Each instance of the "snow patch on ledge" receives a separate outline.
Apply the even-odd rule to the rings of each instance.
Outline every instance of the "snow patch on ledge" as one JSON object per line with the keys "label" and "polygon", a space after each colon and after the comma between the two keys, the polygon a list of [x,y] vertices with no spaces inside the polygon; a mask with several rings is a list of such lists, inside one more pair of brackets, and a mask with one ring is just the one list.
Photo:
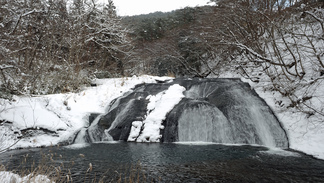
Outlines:
{"label": "snow patch on ledge", "polygon": [[[184,96],[183,93],[186,89],[178,84],[174,84],[168,88],[168,90],[161,92],[156,95],[151,95],[146,98],[150,101],[147,107],[147,114],[146,118],[143,122],[139,121],[133,121],[132,126],[128,141],[147,142],[160,142],[161,137],[160,132],[161,129],[165,129],[161,122],[166,118],[167,113],[173,109],[175,105],[179,103]],[[141,129],[143,129],[142,131],[141,133]]]}
{"label": "snow patch on ledge", "polygon": [[[89,113],[104,113],[107,107],[112,100],[123,95],[125,93],[132,90],[132,88],[138,84],[145,83],[155,83],[175,79],[170,77],[162,77],[144,75],[138,76],[120,78],[96,79],[93,82],[97,87],[85,87],[80,92],[74,93],[66,93],[46,95],[36,96],[15,96],[10,100],[0,98],[0,150],[9,148],[11,149],[35,147],[51,146],[67,142],[81,129],[89,126],[88,121],[88,117]],[[29,135],[24,135],[22,131],[29,128],[34,129],[30,131]],[[55,133],[47,133],[38,129],[45,129]],[[20,141],[17,137],[21,137]]]}
{"label": "snow patch on ledge", "polygon": [[36,175],[30,174],[26,176],[22,177],[17,174],[11,172],[5,171],[0,171],[0,176],[1,182],[8,183],[15,182],[19,182],[26,183],[24,182],[33,183],[54,183],[54,181],[51,181],[47,176],[43,175]]}

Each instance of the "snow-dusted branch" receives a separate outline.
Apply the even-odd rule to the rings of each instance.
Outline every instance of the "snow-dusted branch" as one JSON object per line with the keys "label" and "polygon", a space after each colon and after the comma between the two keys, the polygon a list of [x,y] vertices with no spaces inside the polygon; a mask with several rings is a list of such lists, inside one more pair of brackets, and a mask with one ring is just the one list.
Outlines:
{"label": "snow-dusted branch", "polygon": [[245,45],[241,43],[227,43],[235,46],[237,46],[239,48],[243,49],[245,51],[250,54],[251,54],[257,58],[259,59],[253,60],[252,61],[260,63],[265,63],[265,62],[270,64],[280,66],[289,67],[293,66],[291,65],[292,64],[288,65],[281,63],[273,62],[271,59],[264,57],[252,49]]}
{"label": "snow-dusted branch", "polygon": [[0,66],[0,70],[11,69],[16,68],[18,68],[12,65],[9,65],[3,64],[1,65]]}
{"label": "snow-dusted branch", "polygon": [[2,149],[0,149],[0,154],[3,153],[8,150],[19,142],[21,139],[16,140],[13,144],[12,144],[9,146]]}
{"label": "snow-dusted branch", "polygon": [[36,13],[41,13],[42,11],[34,9],[30,11],[25,13],[18,16],[18,20],[17,20],[15,25],[13,29],[9,34],[9,35],[13,34],[16,30],[22,18],[31,14]]}
{"label": "snow-dusted branch", "polygon": [[309,11],[307,11],[303,12],[309,15],[314,18],[314,19],[320,23],[322,30],[323,32],[324,30],[324,19],[323,19],[319,17],[315,14]]}

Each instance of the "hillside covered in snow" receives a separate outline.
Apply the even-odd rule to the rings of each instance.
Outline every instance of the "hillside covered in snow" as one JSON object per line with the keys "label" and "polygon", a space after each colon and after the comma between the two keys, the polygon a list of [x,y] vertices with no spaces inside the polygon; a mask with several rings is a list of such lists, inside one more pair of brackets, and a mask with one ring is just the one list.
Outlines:
{"label": "hillside covered in snow", "polygon": [[[323,159],[324,115],[324,14],[322,1],[283,0],[279,2],[258,0],[254,1],[238,0],[210,0],[214,4],[210,6],[187,8],[166,13],[157,12],[152,14],[128,17],[118,17],[112,0],[103,6],[92,1],[83,4],[76,2],[69,4],[65,1],[54,3],[50,1],[40,1],[36,3],[29,1],[5,1],[0,8],[0,114],[0,151],[17,148],[37,147],[72,144],[77,133],[83,128],[89,126],[89,118],[91,113],[103,114],[110,102],[129,91],[137,84],[158,82],[176,77],[197,78],[239,78],[249,83],[274,111],[287,132],[291,148]],[[165,109],[163,105],[158,103],[156,98],[152,97],[149,102],[154,113],[154,108]],[[179,88],[175,91],[178,97],[172,107],[182,96]],[[171,95],[154,96],[169,100]],[[147,117],[162,119],[163,115]]]}
{"label": "hillside covered in snow", "polygon": [[[122,95],[137,84],[144,83],[154,83],[158,81],[173,79],[169,77],[139,76],[141,77],[134,76],[129,78],[101,79],[94,82],[98,86],[85,88],[81,91],[77,93],[56,94],[31,97],[20,97],[16,96],[12,101],[1,99],[2,108],[0,117],[1,121],[1,150],[8,148],[12,149],[19,148],[54,146],[60,144],[68,144],[72,142],[78,132],[84,127],[89,126],[89,117],[90,113],[104,113],[107,106],[113,99]],[[324,147],[321,141],[324,137],[324,128],[314,124],[307,124],[307,119],[291,111],[283,111],[274,103],[280,98],[272,95],[272,93],[264,92],[261,86],[256,85],[252,85],[260,96],[265,99],[275,112],[288,134],[290,148],[304,152],[318,158],[324,159]],[[168,110],[169,102],[162,103],[155,107]],[[153,139],[157,134],[152,132],[155,128],[153,125],[151,130],[148,126],[147,130]],[[157,114],[152,116],[147,118],[157,118]],[[155,108],[157,112],[162,111]]]}

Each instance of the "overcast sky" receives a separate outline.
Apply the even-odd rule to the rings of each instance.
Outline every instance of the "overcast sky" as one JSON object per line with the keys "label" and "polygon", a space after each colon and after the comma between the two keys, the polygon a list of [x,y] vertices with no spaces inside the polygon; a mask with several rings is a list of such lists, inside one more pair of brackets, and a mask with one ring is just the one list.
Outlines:
{"label": "overcast sky", "polygon": [[[206,5],[209,0],[113,0],[114,3],[117,8],[117,12],[119,16],[132,15],[145,14],[153,12],[160,11],[164,12],[171,11],[177,9],[183,8],[188,6],[193,7],[194,7],[198,5]],[[108,0],[99,0],[103,2],[108,2]]]}

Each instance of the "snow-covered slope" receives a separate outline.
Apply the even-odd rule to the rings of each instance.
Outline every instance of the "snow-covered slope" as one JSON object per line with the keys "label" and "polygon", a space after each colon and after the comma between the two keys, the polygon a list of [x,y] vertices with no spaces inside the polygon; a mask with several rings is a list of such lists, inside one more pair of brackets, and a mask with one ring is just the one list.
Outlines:
{"label": "snow-covered slope", "polygon": [[[14,144],[11,148],[37,147],[55,145],[63,141],[69,140],[79,130],[83,127],[88,126],[88,117],[89,113],[103,113],[108,104],[115,98],[120,96],[136,85],[144,82],[149,83],[153,83],[157,80],[173,79],[165,77],[144,76],[139,77],[104,79],[96,80],[97,87],[88,87],[77,93],[71,93],[30,97],[21,97],[15,96],[13,101],[0,99],[0,119],[1,123],[0,130],[0,149],[4,149]],[[324,125],[318,125],[310,123],[306,117],[297,113],[292,110],[282,110],[275,102],[279,100],[285,100],[276,93],[271,93],[268,91],[264,91],[261,83],[250,83],[261,97],[265,99],[275,112],[288,133],[291,148],[305,152],[318,158],[324,159],[324,143],[320,142],[324,139]],[[25,137],[18,141],[17,137],[22,135]],[[150,98],[151,103],[156,102],[155,98]],[[154,104],[155,108],[161,106]],[[29,131],[25,129],[34,129]],[[163,95],[159,97],[167,97]]]}
{"label": "snow-covered slope", "polygon": [[[296,108],[287,108],[286,104],[290,101],[279,93],[279,92],[267,90],[268,86],[272,84],[267,82],[265,78],[260,78],[261,82],[253,82],[250,80],[243,78],[241,78],[242,81],[250,84],[253,89],[257,92],[259,96],[265,100],[275,113],[279,120],[282,124],[288,135],[289,141],[289,148],[300,151],[313,156],[320,159],[324,159],[324,145],[323,141],[324,137],[324,126],[323,121],[319,120],[320,116],[315,115],[310,117],[304,113],[298,112]],[[226,72],[219,77],[226,78],[241,77],[241,75],[230,72]],[[319,91],[324,91],[324,85],[320,84],[317,89]]]}
{"label": "snow-covered slope", "polygon": [[[81,91],[77,93],[70,93],[32,97],[17,96],[11,101],[0,98],[0,119],[1,123],[0,134],[0,150],[7,148],[13,144],[12,148],[38,147],[45,146],[55,145],[61,142],[68,140],[79,130],[83,127],[88,125],[88,115],[91,113],[104,113],[107,105],[115,98],[120,96],[129,90],[137,84],[144,83],[153,83],[157,80],[165,80],[171,78],[165,77],[144,76],[138,77],[109,79],[99,79],[93,82],[98,86],[94,87],[85,88]],[[23,136],[25,137],[18,141],[18,136]]]}
{"label": "snow-covered slope", "polygon": [[[282,123],[287,133],[289,138],[290,148],[293,149],[304,152],[317,158],[324,159],[324,142],[323,144],[324,136],[324,124],[319,122],[315,119],[310,118],[305,114],[298,112],[293,108],[280,107],[279,101],[288,100],[284,98],[279,93],[264,91],[262,85],[258,84],[254,88],[261,97],[264,98],[267,103],[274,111],[279,119]],[[317,116],[313,116],[313,118],[317,118]],[[324,88],[322,88],[321,91],[324,91]]]}

